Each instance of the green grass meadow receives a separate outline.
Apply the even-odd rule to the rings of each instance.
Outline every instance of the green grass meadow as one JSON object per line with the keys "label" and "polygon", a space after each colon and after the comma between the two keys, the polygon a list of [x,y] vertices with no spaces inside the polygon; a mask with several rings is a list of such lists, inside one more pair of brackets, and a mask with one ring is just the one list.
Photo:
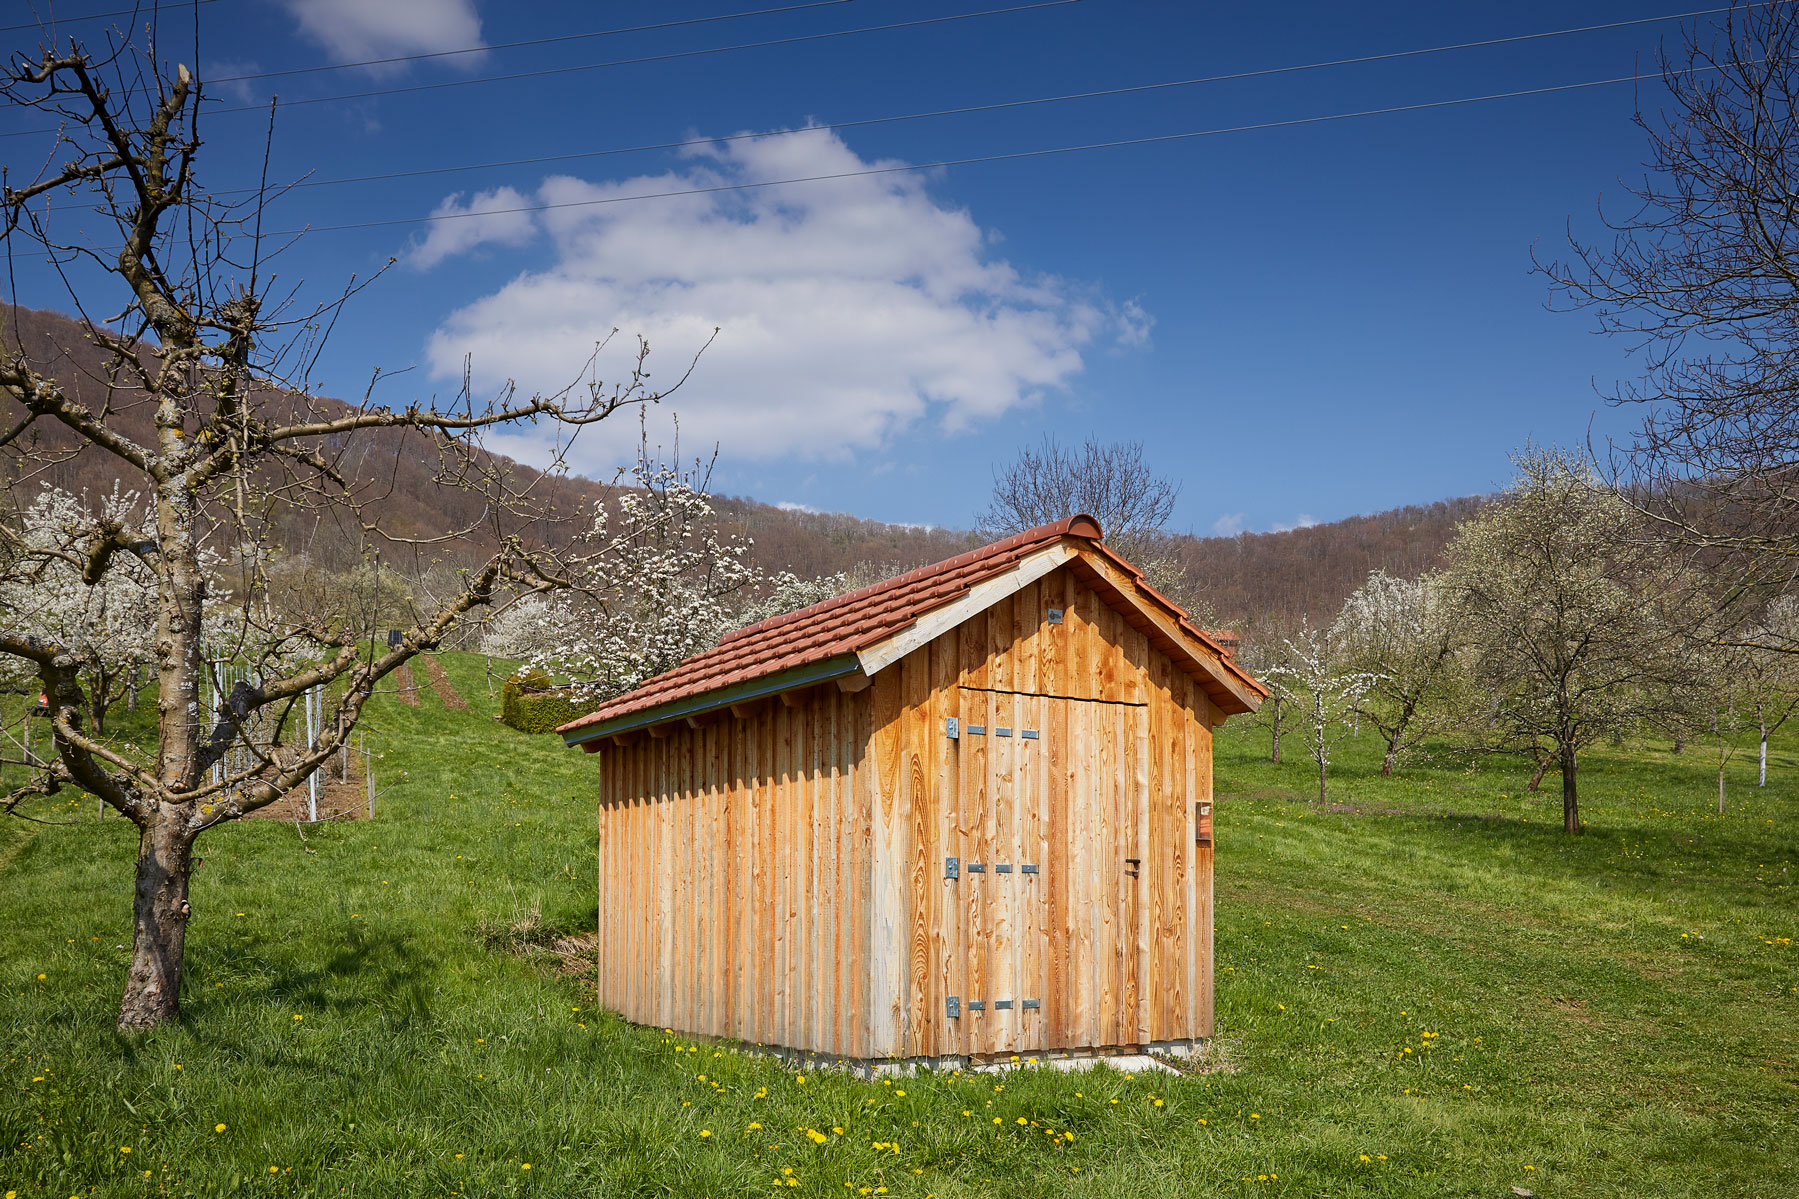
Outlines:
{"label": "green grass meadow", "polygon": [[1308,804],[1316,784],[1296,742],[1285,765],[1269,765],[1264,734],[1227,725],[1217,748],[1217,1067],[1205,1073],[931,1074],[869,1082],[834,1072],[798,1074],[765,1057],[629,1025],[592,1007],[592,986],[539,947],[594,922],[594,786],[590,758],[497,725],[481,657],[443,657],[470,711],[447,710],[427,688],[417,709],[378,699],[368,721],[382,789],[377,820],[307,827],[264,820],[219,828],[200,843],[181,1026],[125,1038],[112,1026],[127,956],[134,829],[86,801],[42,802],[31,814],[63,825],[0,820],[0,1197],[16,1199],[159,1196],[860,1195],[985,1199],[995,1196],[1513,1196],[1792,1196],[1799,1190],[1799,927],[1792,881],[1799,816],[1799,738],[1778,743],[1764,790],[1747,747],[1728,765],[1729,810],[1716,813],[1715,760],[1703,745],[1675,757],[1664,743],[1600,749],[1582,764],[1586,836],[1561,835],[1558,778],[1531,797],[1521,762],[1444,755],[1383,781],[1372,737],[1346,742],[1331,785],[1340,811]]}

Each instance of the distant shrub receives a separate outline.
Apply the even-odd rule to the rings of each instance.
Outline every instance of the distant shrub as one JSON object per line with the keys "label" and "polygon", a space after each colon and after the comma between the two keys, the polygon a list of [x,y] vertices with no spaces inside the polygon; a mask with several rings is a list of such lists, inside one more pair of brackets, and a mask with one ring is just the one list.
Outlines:
{"label": "distant shrub", "polygon": [[594,703],[573,698],[567,690],[553,686],[547,674],[540,670],[530,669],[511,676],[502,686],[501,719],[506,725],[528,734],[543,734],[587,714],[594,708]]}

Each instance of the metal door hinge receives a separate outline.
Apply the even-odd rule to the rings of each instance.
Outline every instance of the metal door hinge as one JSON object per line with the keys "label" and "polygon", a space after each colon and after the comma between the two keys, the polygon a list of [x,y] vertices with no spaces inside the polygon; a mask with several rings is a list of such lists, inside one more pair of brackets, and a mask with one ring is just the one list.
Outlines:
{"label": "metal door hinge", "polygon": [[969,862],[966,867],[967,872],[971,874],[979,873],[983,873],[987,870],[985,864],[980,862]]}
{"label": "metal door hinge", "polygon": [[995,736],[1004,737],[1011,737],[1014,731],[1009,727],[997,727],[993,730]]}
{"label": "metal door hinge", "polygon": [[1022,1001],[1022,1008],[1027,1009],[1041,1009],[1041,999],[1026,999]]}
{"label": "metal door hinge", "polygon": [[976,999],[969,1001],[967,1006],[970,1011],[985,1011],[985,1001]]}
{"label": "metal door hinge", "polygon": [[987,731],[985,725],[974,725],[972,724],[966,727],[968,734],[974,736],[985,735]]}
{"label": "metal door hinge", "polygon": [[961,1001],[959,996],[952,995],[947,997],[946,1002],[947,1017],[950,1019],[959,1019],[961,1012]]}
{"label": "metal door hinge", "polygon": [[945,858],[944,875],[945,879],[958,879],[960,875],[959,858],[955,856],[949,856]]}
{"label": "metal door hinge", "polygon": [[1010,873],[1014,870],[1011,863],[1000,863],[995,866],[996,873]]}
{"label": "metal door hinge", "polygon": [[1039,864],[1024,864],[1020,866],[1020,871],[1025,874],[1035,874],[1039,873]]}
{"label": "metal door hinge", "polygon": [[1025,739],[1040,739],[1040,734],[1039,730],[1029,729],[1021,731],[1020,736]]}
{"label": "metal door hinge", "polygon": [[959,739],[960,735],[960,722],[958,718],[949,716],[946,720],[946,736],[950,739]]}
{"label": "metal door hinge", "polygon": [[1011,1009],[1013,1006],[1013,1000],[1009,999],[1002,999],[994,1001],[995,1009]]}

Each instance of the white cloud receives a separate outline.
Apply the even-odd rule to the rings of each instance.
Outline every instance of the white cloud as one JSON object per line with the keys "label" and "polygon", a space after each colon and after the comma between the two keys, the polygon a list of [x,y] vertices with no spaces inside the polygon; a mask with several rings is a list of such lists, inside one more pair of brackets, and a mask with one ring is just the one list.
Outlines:
{"label": "white cloud", "polygon": [[[472,0],[282,0],[284,6],[297,21],[302,33],[339,60],[358,61],[374,58],[460,49],[483,45],[481,22]],[[481,55],[457,55],[445,61],[462,66],[472,65]]]}
{"label": "white cloud", "polygon": [[1313,527],[1320,523],[1315,517],[1302,513],[1297,516],[1295,521],[1291,523],[1277,523],[1273,525],[1271,531],[1278,533]]}
{"label": "white cloud", "polygon": [[[933,200],[921,175],[900,173],[616,203],[618,197],[864,170],[871,165],[828,130],[715,144],[691,154],[680,170],[621,181],[595,182],[560,176],[544,180],[537,199],[554,207],[539,217],[555,244],[554,266],[518,276],[495,293],[452,313],[429,340],[427,359],[434,374],[453,379],[471,353],[477,385],[492,386],[510,377],[529,390],[562,389],[610,329],[646,336],[655,350],[656,382],[670,383],[717,327],[721,331],[690,382],[665,406],[679,410],[684,441],[722,447],[731,459],[834,458],[883,444],[894,432],[928,422],[949,433],[984,423],[1066,385],[1082,369],[1082,348],[1104,335],[1140,343],[1149,319],[1138,307],[1115,311],[1089,286],[1051,277],[1028,277],[988,252],[991,240],[966,211]],[[636,438],[634,422],[620,422],[611,436],[590,437],[576,466],[591,473],[608,465]]]}
{"label": "white cloud", "polygon": [[1214,535],[1222,537],[1233,537],[1245,530],[1246,514],[1240,512],[1221,516],[1211,525]]}
{"label": "white cloud", "polygon": [[1146,311],[1137,299],[1124,301],[1117,311],[1117,341],[1121,346],[1140,347],[1147,345],[1155,322],[1154,316]]}
{"label": "white cloud", "polygon": [[504,186],[490,191],[477,192],[464,204],[461,192],[447,197],[433,210],[433,217],[448,218],[431,221],[424,241],[413,244],[406,256],[407,264],[421,270],[428,269],[450,256],[467,251],[487,242],[520,247],[537,233],[532,213],[519,210],[531,204],[531,199],[512,188]]}
{"label": "white cloud", "polygon": [[775,502],[773,506],[784,511],[812,514],[818,514],[822,511],[815,507],[795,501],[784,500]]}

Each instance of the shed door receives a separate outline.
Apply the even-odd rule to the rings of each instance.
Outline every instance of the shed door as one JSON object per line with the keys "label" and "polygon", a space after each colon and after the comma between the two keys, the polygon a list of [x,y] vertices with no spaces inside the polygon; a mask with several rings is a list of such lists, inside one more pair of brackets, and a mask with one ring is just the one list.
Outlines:
{"label": "shed door", "polygon": [[958,1040],[967,1054],[1012,1053],[1058,1048],[1134,1045],[1149,1041],[1148,999],[1140,983],[1149,976],[1149,933],[1141,863],[1148,857],[1147,708],[1141,705],[1078,700],[964,688],[958,822],[962,876],[956,891],[963,922],[965,972]]}

